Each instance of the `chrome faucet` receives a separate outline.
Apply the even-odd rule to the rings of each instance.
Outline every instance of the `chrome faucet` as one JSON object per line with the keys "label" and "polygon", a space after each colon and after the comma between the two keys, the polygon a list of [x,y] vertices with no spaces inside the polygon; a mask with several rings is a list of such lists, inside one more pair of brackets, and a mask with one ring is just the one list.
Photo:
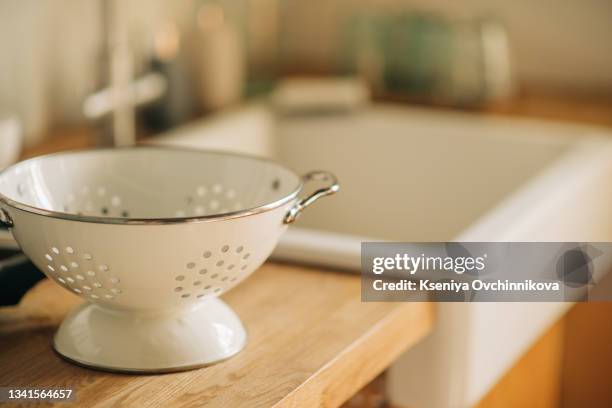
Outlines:
{"label": "chrome faucet", "polygon": [[148,73],[134,80],[133,56],[129,46],[128,35],[128,24],[125,6],[125,2],[120,0],[102,0],[103,30],[103,63],[108,70],[102,75],[103,81],[108,83],[108,87],[101,89],[87,97],[83,104],[83,112],[86,118],[97,120],[105,120],[102,124],[102,131],[98,143],[102,145],[127,146],[135,144],[136,138],[135,125],[136,121],[135,114],[136,107],[154,101],[162,96],[166,90],[167,84],[165,78],[157,73]]}

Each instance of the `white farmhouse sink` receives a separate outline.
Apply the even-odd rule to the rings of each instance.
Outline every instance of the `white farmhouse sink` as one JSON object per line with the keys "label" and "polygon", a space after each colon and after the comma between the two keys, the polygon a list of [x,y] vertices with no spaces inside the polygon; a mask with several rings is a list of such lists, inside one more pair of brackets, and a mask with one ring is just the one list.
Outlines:
{"label": "white farmhouse sink", "polygon": [[[274,255],[278,258],[358,270],[360,259],[360,241],[367,239],[408,241],[612,241],[612,138],[602,129],[565,124],[493,118],[473,115],[376,105],[360,113],[349,116],[310,117],[275,120],[265,107],[258,105],[170,133],[158,142],[177,145],[219,148],[272,156],[300,172],[320,168],[334,172],[342,184],[342,193],[306,211],[294,229],[289,230]],[[474,405],[521,355],[571,305],[558,303],[492,303],[450,304],[439,304],[438,322],[434,334],[401,358],[390,371],[389,388],[391,401],[395,406],[436,407],[466,407]]]}

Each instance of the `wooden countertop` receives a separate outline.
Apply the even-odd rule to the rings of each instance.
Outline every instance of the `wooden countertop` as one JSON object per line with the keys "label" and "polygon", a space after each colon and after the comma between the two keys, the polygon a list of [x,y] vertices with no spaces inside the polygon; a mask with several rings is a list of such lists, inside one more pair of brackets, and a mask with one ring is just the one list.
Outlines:
{"label": "wooden countertop", "polygon": [[125,375],[99,372],[69,364],[56,355],[51,348],[51,339],[57,325],[67,311],[80,302],[79,298],[47,280],[42,281],[26,295],[18,307],[0,309],[0,386],[57,387],[75,387],[79,406],[94,407],[141,407],[152,406],[175,407],[233,407],[242,406],[253,407],[338,406],[385,369],[405,350],[420,340],[431,330],[434,319],[434,305],[430,303],[362,303],[360,299],[360,278],[356,275],[268,262],[243,283],[222,297],[242,318],[249,334],[249,342],[245,349],[232,359],[209,367],[187,372],[158,375]]}

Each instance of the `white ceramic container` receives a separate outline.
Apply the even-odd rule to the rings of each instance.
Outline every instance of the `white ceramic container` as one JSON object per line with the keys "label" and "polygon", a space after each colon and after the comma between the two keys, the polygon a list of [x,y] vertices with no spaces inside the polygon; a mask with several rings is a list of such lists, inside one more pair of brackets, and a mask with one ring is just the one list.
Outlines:
{"label": "white ceramic container", "polygon": [[[295,220],[302,210],[320,197],[337,192],[338,186],[334,177],[326,172],[314,172],[302,177],[273,162],[234,154],[153,147],[139,147],[55,154],[25,161],[9,168],[0,174],[0,221],[10,227],[16,240],[29,258],[50,278],[87,301],[64,320],[54,339],[54,348],[64,357],[79,364],[108,370],[138,372],[157,372],[189,369],[223,360],[239,352],[246,343],[246,332],[238,317],[217,297],[241,282],[260,266],[271,253],[287,225]],[[329,184],[302,200],[298,198],[304,181],[318,180]]]}

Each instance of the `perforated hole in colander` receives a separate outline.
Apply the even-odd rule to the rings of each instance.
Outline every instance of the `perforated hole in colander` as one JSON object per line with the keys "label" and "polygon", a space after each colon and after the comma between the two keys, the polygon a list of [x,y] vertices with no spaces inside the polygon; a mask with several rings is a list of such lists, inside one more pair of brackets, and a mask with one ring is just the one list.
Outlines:
{"label": "perforated hole in colander", "polygon": [[[173,289],[182,299],[193,298],[200,298],[209,295],[218,295],[224,290],[229,288],[234,283],[244,274],[248,267],[247,259],[250,257],[250,253],[244,253],[245,248],[243,244],[232,248],[231,244],[223,244],[216,250],[205,250],[202,254],[202,258],[185,264],[185,273],[178,274],[174,276],[174,281],[181,282],[181,286],[177,286]],[[185,292],[185,287],[190,287],[197,292],[201,290],[200,296],[182,296],[191,292]]]}
{"label": "perforated hole in colander", "polygon": [[72,212],[81,215],[95,215],[119,217],[128,217],[129,213],[128,209],[122,206],[123,201],[120,195],[116,194],[109,194],[107,188],[103,186],[92,188],[88,186],[83,186],[80,190],[78,194],[71,192],[67,194],[65,202],[62,207],[65,212]]}
{"label": "perforated hole in colander", "polygon": [[236,211],[244,209],[242,204],[238,199],[239,196],[234,188],[228,187],[221,183],[215,183],[209,186],[201,185],[194,187],[194,194],[190,194],[184,197],[184,203],[186,203],[186,207],[182,206],[176,210],[174,214],[176,217],[199,216],[214,214],[225,213],[232,211]]}
{"label": "perforated hole in colander", "polygon": [[[118,286],[120,279],[115,276],[109,276],[110,266],[106,264],[97,264],[93,262],[93,256],[88,252],[80,253],[73,244],[64,246],[56,246],[51,247],[49,252],[44,254],[44,259],[48,262],[47,267],[49,276],[65,286],[73,292],[82,295],[87,294],[90,299],[99,299],[114,300],[115,296],[122,293],[122,289]],[[106,285],[102,284],[95,271],[97,270],[106,277]],[[58,250],[60,247],[64,250]]]}

